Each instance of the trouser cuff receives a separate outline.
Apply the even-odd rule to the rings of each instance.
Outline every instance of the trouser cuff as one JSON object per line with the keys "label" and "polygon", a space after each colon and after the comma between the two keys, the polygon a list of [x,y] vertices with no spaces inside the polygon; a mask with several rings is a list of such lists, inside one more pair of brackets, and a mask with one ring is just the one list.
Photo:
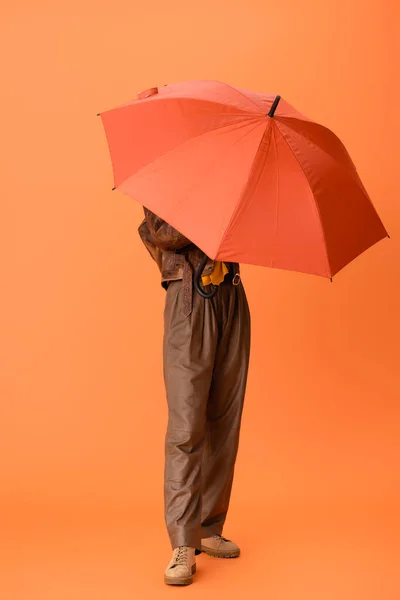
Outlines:
{"label": "trouser cuff", "polygon": [[201,538],[206,538],[211,537],[214,535],[221,535],[222,533],[223,525],[222,523],[219,523],[215,524],[206,526],[202,526],[201,531]]}
{"label": "trouser cuff", "polygon": [[201,551],[201,540],[202,534],[199,528],[192,530],[185,527],[175,527],[174,532],[169,535],[172,548],[173,549],[179,546],[187,546],[195,548]]}

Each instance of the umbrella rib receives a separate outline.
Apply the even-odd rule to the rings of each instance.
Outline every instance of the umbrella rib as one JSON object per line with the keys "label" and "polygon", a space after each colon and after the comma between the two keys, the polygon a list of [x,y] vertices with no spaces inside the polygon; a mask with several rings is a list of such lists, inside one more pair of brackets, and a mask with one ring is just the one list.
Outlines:
{"label": "umbrella rib", "polygon": [[[264,113],[262,113],[260,107],[252,100],[242,92],[238,90],[238,89],[231,85],[226,83],[223,83],[225,86],[233,90],[238,94],[243,97],[260,111],[260,115],[261,113],[264,117]],[[222,83],[220,82],[219,82],[215,80],[215,83]]]}
{"label": "umbrella rib", "polygon": [[[330,157],[335,163],[337,168],[344,170],[351,178],[355,184],[359,187],[360,190],[368,196],[362,182],[359,177],[357,170],[353,162],[349,153],[344,145],[340,139],[328,128],[323,125],[318,124],[321,128],[327,131],[331,134],[335,136],[350,160],[353,166],[353,170],[337,161],[333,155],[323,148],[312,139],[311,140],[310,136],[303,132],[301,133],[302,137],[306,138],[309,143],[320,152]],[[285,137],[279,126],[282,125],[290,130],[295,131],[288,125],[286,121],[282,122],[277,119],[277,124],[283,137]]]}
{"label": "umbrella rib", "polygon": [[[230,147],[231,148],[242,141],[245,137],[253,132],[260,124],[259,125],[259,122],[243,133],[243,135],[238,139],[234,141]],[[214,161],[212,164],[211,169],[215,169],[219,162],[224,159],[226,155],[222,154],[219,161]],[[195,181],[189,189],[192,191],[197,187],[198,187],[198,185]],[[181,204],[177,205],[177,209],[179,209],[180,205]],[[204,176],[204,174],[207,170],[206,169],[203,173]],[[192,240],[192,241],[196,242],[196,240]]]}
{"label": "umbrella rib", "polygon": [[304,168],[298,157],[289,143],[286,138],[278,127],[279,132],[302,170],[313,198],[313,204],[316,210],[320,226],[323,239],[325,252],[330,275],[332,278],[332,270],[329,257],[325,229],[322,221],[321,214],[318,204],[314,198],[314,193],[311,187],[308,177]]}
{"label": "umbrella rib", "polygon": [[[329,156],[336,162],[336,160],[332,154],[327,150],[323,148],[315,140],[311,138],[307,131],[307,130],[299,132],[295,129],[288,123],[293,122],[302,123],[304,121],[295,117],[281,117],[276,119],[279,129],[282,125],[285,127],[307,139],[312,145],[320,151]],[[352,165],[356,171],[355,166],[347,149],[339,137],[329,128],[319,123],[312,121],[307,122],[312,125],[317,125],[321,129],[333,136],[334,136],[339,143],[352,164]]]}
{"label": "umbrella rib", "polygon": [[[217,131],[226,127],[232,127],[232,125],[240,124],[240,120],[235,121],[221,125],[199,133],[175,145],[174,147],[170,148],[147,163],[140,169],[119,182],[117,187],[121,186],[122,184],[133,176],[139,175],[141,171],[145,170],[148,166],[154,163],[161,158],[174,151],[186,143],[211,132]],[[247,120],[249,121],[260,120],[260,116],[254,115],[247,115],[242,115],[243,120]]]}
{"label": "umbrella rib", "polygon": [[[335,136],[350,160],[352,164],[353,168],[347,167],[336,160],[333,155],[319,145],[305,133],[302,134],[312,146],[329,157],[334,161],[336,169],[346,174],[351,180],[367,198],[378,219],[382,222],[376,208],[365,187],[359,175],[356,167],[347,149],[341,140],[336,135],[334,132],[324,125],[318,124],[318,126]],[[281,125],[293,131],[293,129],[286,122],[282,122],[277,119],[276,121],[281,134],[290,148],[291,148],[290,144],[288,143],[284,134],[281,129]],[[299,161],[298,161],[301,167],[303,168]]]}
{"label": "umbrella rib", "polygon": [[[252,176],[255,168],[255,164],[265,135],[265,130],[262,136],[254,156],[247,180],[237,202],[234,210],[226,228],[223,236],[218,248],[216,255],[217,257],[227,237],[227,234],[237,221],[238,217],[243,211],[248,204],[241,206],[241,202],[246,192],[247,187]],[[266,162],[268,159],[271,147],[271,142],[272,130],[269,139],[268,151],[265,160]],[[254,194],[257,189],[259,183],[260,177],[256,184],[256,188],[253,193]]]}
{"label": "umbrella rib", "polygon": [[[235,86],[216,80],[211,80],[209,81],[229,88],[244,98],[248,102],[258,109],[260,112],[260,114],[263,114],[260,107],[250,98],[245,94],[239,90]],[[122,104],[112,109],[102,111],[101,115],[105,112],[109,112],[110,110],[114,110],[132,106],[136,100],[132,100]],[[186,96],[187,98],[191,98],[196,99],[196,96]],[[169,99],[176,99],[174,96]]]}
{"label": "umbrella rib", "polygon": [[[275,132],[275,127],[272,132],[274,143],[274,147],[276,158],[277,169],[276,170],[276,203],[275,222],[275,226],[274,230],[275,236],[275,245],[278,236],[278,232],[279,210],[279,192],[280,176],[280,172],[278,154],[278,149],[276,141]],[[274,262],[274,258],[272,258],[272,262]]]}

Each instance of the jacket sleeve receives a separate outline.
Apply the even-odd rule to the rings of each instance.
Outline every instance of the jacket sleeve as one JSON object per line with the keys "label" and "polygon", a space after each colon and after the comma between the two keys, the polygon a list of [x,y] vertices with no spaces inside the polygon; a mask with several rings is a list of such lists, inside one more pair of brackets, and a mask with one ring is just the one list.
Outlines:
{"label": "jacket sleeve", "polygon": [[150,233],[146,219],[144,219],[138,229],[138,233],[144,245],[148,251],[151,256],[157,264],[160,270],[162,269],[162,251],[155,243]]}
{"label": "jacket sleeve", "polygon": [[145,220],[153,242],[163,251],[170,251],[179,250],[192,243],[183,235],[166,222],[146,208],[144,209],[145,215]]}

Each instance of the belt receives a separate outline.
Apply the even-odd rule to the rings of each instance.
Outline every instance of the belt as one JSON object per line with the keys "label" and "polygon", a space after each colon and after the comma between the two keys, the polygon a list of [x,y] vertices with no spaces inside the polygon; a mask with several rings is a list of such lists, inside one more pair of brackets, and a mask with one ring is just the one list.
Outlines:
{"label": "belt", "polygon": [[[176,260],[177,264],[181,264],[183,267],[182,284],[183,315],[187,317],[191,315],[193,303],[193,268],[188,258],[186,253],[178,252],[176,254]],[[240,268],[238,263],[227,263],[229,274],[226,275],[226,281],[230,281],[234,286],[238,286],[241,283]]]}

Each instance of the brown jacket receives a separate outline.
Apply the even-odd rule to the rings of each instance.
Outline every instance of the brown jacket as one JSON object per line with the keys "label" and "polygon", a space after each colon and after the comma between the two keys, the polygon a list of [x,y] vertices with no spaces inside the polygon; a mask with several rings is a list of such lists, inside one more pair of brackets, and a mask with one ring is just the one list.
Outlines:
{"label": "brown jacket", "polygon": [[[171,281],[183,279],[183,274],[185,259],[186,257],[194,271],[198,268],[204,256],[203,252],[175,229],[152,212],[145,208],[145,218],[139,228],[139,234],[143,242],[150,254],[157,264],[161,273],[161,278],[164,285],[169,281]],[[210,259],[207,263],[203,273],[205,275],[210,274],[213,270],[215,262]]]}
{"label": "brown jacket", "polygon": [[[192,305],[192,290],[193,274],[199,267],[204,257],[204,253],[183,235],[166,222],[149,210],[144,208],[145,217],[139,228],[139,234],[145,246],[157,264],[161,274],[162,285],[167,289],[169,281],[183,280],[184,306],[184,312],[187,317],[191,313]],[[215,261],[209,258],[203,271],[203,275],[210,275],[214,268]],[[239,267],[236,263],[229,266],[233,273],[239,273]]]}

